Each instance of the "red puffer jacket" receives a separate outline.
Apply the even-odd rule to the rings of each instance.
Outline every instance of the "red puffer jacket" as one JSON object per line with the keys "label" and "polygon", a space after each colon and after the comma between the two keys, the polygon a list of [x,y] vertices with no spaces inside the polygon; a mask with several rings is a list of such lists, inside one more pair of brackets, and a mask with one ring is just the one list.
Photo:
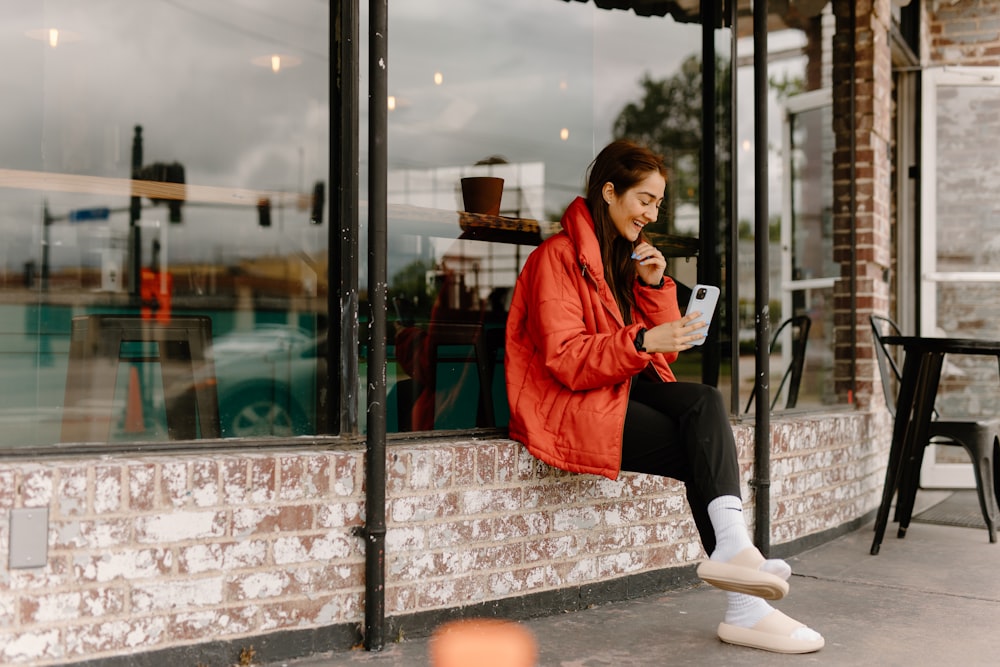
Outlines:
{"label": "red puffer jacket", "polygon": [[511,416],[509,426],[510,437],[524,443],[532,454],[549,465],[572,472],[599,474],[615,480],[620,472],[622,436],[631,378],[651,364],[664,381],[676,381],[668,364],[678,355],[638,352],[633,343],[638,330],[680,318],[675,285],[668,277],[660,289],[635,284],[636,307],[632,325],[626,326],[606,279],[592,219],[584,199],[578,197],[568,208],[562,218],[563,231],[544,241],[528,258],[515,286],[506,329],[505,374]]}

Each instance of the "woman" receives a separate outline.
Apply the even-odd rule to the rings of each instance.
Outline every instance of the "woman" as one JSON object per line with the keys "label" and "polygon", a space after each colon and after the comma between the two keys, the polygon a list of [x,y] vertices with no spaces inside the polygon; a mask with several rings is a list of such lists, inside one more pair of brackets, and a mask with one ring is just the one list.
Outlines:
{"label": "woman", "polygon": [[586,198],[576,198],[563,214],[561,232],[546,240],[529,256],[515,286],[506,332],[505,362],[511,437],[524,443],[533,455],[553,467],[616,479],[621,470],[668,476],[682,481],[708,559],[697,568],[700,578],[728,592],[728,608],[718,634],[723,641],[779,652],[802,653],[819,650],[825,642],[819,634],[770,606],[764,599],[780,599],[788,590],[789,566],[782,560],[765,560],[751,542],[742,513],[736,446],[721,393],[707,385],[677,382],[668,364],[705,334],[695,312],[680,316],[674,281],[664,276],[665,258],[643,235],[644,225],[654,222],[665,191],[667,171],[661,157],[630,141],[619,140],[604,148],[590,166]]}

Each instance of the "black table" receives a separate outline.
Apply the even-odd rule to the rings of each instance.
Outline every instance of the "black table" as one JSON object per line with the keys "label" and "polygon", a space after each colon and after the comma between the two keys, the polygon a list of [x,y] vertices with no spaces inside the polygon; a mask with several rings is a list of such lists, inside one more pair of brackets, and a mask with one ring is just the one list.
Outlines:
{"label": "black table", "polygon": [[892,498],[899,487],[905,461],[922,454],[919,450],[927,440],[929,424],[932,418],[944,358],[946,354],[981,355],[1000,357],[1000,341],[969,339],[911,336],[886,336],[883,340],[885,344],[902,346],[906,352],[897,399],[897,406],[889,459],[881,502],[877,516],[871,554],[878,554],[887,524]]}

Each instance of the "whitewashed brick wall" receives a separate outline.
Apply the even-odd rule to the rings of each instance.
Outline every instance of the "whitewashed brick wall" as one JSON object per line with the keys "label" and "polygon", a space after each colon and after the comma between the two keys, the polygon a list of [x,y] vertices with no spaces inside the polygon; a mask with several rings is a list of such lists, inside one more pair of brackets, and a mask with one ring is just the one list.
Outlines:
{"label": "whitewashed brick wall", "polygon": [[[364,542],[354,532],[364,522],[363,447],[337,451],[274,451],[0,463],[0,512],[22,507],[49,507],[48,564],[38,569],[8,568],[9,522],[0,520],[0,664],[49,665],[218,641],[258,638],[282,630],[364,623]],[[500,439],[393,444],[389,448],[387,487],[386,616],[449,608],[605,581],[631,574],[688,565],[703,554],[679,482],[626,473],[619,482],[557,471],[536,461],[516,442]],[[786,543],[858,519],[878,506],[890,427],[884,415],[844,412],[778,421],[773,424],[772,487],[772,544]],[[745,482],[751,477],[752,426],[736,426]],[[745,483],[744,496],[750,508],[752,497]]]}

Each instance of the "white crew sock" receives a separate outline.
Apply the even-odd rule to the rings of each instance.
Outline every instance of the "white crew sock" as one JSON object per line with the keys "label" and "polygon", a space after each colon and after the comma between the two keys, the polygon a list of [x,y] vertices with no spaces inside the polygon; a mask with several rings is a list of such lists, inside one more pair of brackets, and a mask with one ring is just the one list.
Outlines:
{"label": "white crew sock", "polygon": [[709,503],[707,508],[716,538],[716,547],[710,557],[714,560],[724,562],[728,561],[747,548],[754,546],[749,536],[743,514],[742,501],[737,496],[721,496],[714,499]]}
{"label": "white crew sock", "polygon": [[732,592],[726,592],[728,606],[725,615],[725,623],[739,627],[750,628],[754,626],[774,609],[771,605],[761,598],[745,594]]}
{"label": "white crew sock", "polygon": [[[735,496],[720,496],[711,501],[707,508],[716,538],[716,547],[709,558],[721,562],[727,562],[744,550],[754,546],[750,538],[743,515],[741,499]],[[791,568],[785,561],[778,559],[768,559],[760,566],[760,570],[787,580],[791,574]]]}

